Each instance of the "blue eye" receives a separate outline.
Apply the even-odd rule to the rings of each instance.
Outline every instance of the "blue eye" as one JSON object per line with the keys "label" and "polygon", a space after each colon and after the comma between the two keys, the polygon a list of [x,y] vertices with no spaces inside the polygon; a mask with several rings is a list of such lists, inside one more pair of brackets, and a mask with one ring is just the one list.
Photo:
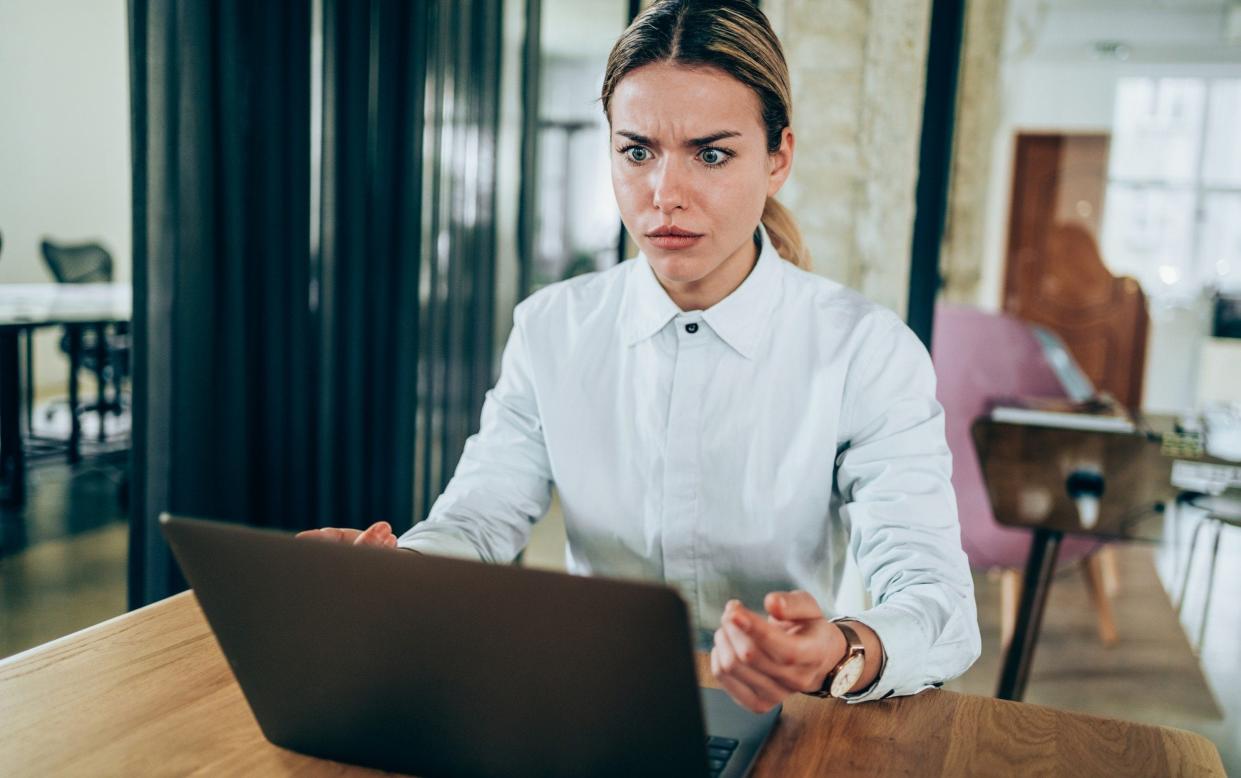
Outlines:
{"label": "blue eye", "polygon": [[647,161],[650,157],[650,151],[640,146],[634,145],[621,150],[628,160],[635,163],[639,163]]}
{"label": "blue eye", "polygon": [[729,161],[734,154],[725,149],[713,147],[708,147],[699,152],[699,158],[707,167],[716,168],[721,167]]}

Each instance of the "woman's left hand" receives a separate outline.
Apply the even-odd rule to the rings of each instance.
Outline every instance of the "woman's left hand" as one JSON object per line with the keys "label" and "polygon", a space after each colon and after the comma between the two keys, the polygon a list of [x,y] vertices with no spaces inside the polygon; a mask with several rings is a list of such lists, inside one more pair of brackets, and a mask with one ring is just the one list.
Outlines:
{"label": "woman's left hand", "polygon": [[843,633],[836,625],[826,619],[814,598],[805,591],[772,592],[765,597],[764,606],[769,614],[766,618],[746,608],[737,599],[728,602],[721,620],[721,627],[715,632],[711,660],[711,670],[723,687],[740,705],[755,712],[766,712],[792,694],[820,690],[827,674],[844,656],[847,646]]}

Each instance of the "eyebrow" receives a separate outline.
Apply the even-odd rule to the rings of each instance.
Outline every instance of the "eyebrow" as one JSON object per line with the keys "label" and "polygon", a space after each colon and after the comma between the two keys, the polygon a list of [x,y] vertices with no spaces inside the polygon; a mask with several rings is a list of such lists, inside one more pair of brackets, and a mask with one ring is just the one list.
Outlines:
{"label": "eyebrow", "polygon": [[[687,139],[682,145],[688,148],[695,148],[712,144],[724,139],[741,136],[740,132],[728,130],[723,130],[708,135],[695,138]],[[658,146],[650,137],[626,130],[617,130],[615,134],[620,135],[642,145],[653,146]]]}

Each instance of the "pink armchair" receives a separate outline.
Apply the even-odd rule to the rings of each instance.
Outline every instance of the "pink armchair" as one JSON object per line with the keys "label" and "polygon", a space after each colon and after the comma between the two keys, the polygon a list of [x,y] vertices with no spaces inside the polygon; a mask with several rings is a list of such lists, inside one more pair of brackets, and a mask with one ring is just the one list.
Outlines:
{"label": "pink armchair", "polygon": [[[974,570],[1004,570],[1004,611],[1002,622],[1005,645],[1011,632],[1021,579],[1017,572],[1025,565],[1030,543],[1030,532],[1002,527],[995,519],[970,431],[973,420],[987,412],[988,400],[998,397],[1067,397],[1066,390],[1044,355],[1044,349],[1029,325],[1012,317],[957,305],[938,304],[933,329],[932,356],[938,379],[937,397],[945,410],[947,442],[953,455],[953,484],[958,503],[963,546]],[[1106,644],[1115,643],[1115,630],[1097,563],[1087,568],[1087,581],[1100,618],[1100,636]],[[1101,547],[1097,542],[1066,537],[1059,554],[1060,565],[1076,563]]]}

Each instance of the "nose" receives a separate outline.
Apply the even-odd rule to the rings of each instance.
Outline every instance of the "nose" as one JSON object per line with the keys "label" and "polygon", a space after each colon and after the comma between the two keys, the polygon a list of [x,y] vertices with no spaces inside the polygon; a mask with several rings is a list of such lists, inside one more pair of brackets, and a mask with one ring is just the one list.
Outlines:
{"label": "nose", "polygon": [[674,161],[665,158],[652,174],[653,206],[665,214],[685,207],[685,193],[683,181]]}

